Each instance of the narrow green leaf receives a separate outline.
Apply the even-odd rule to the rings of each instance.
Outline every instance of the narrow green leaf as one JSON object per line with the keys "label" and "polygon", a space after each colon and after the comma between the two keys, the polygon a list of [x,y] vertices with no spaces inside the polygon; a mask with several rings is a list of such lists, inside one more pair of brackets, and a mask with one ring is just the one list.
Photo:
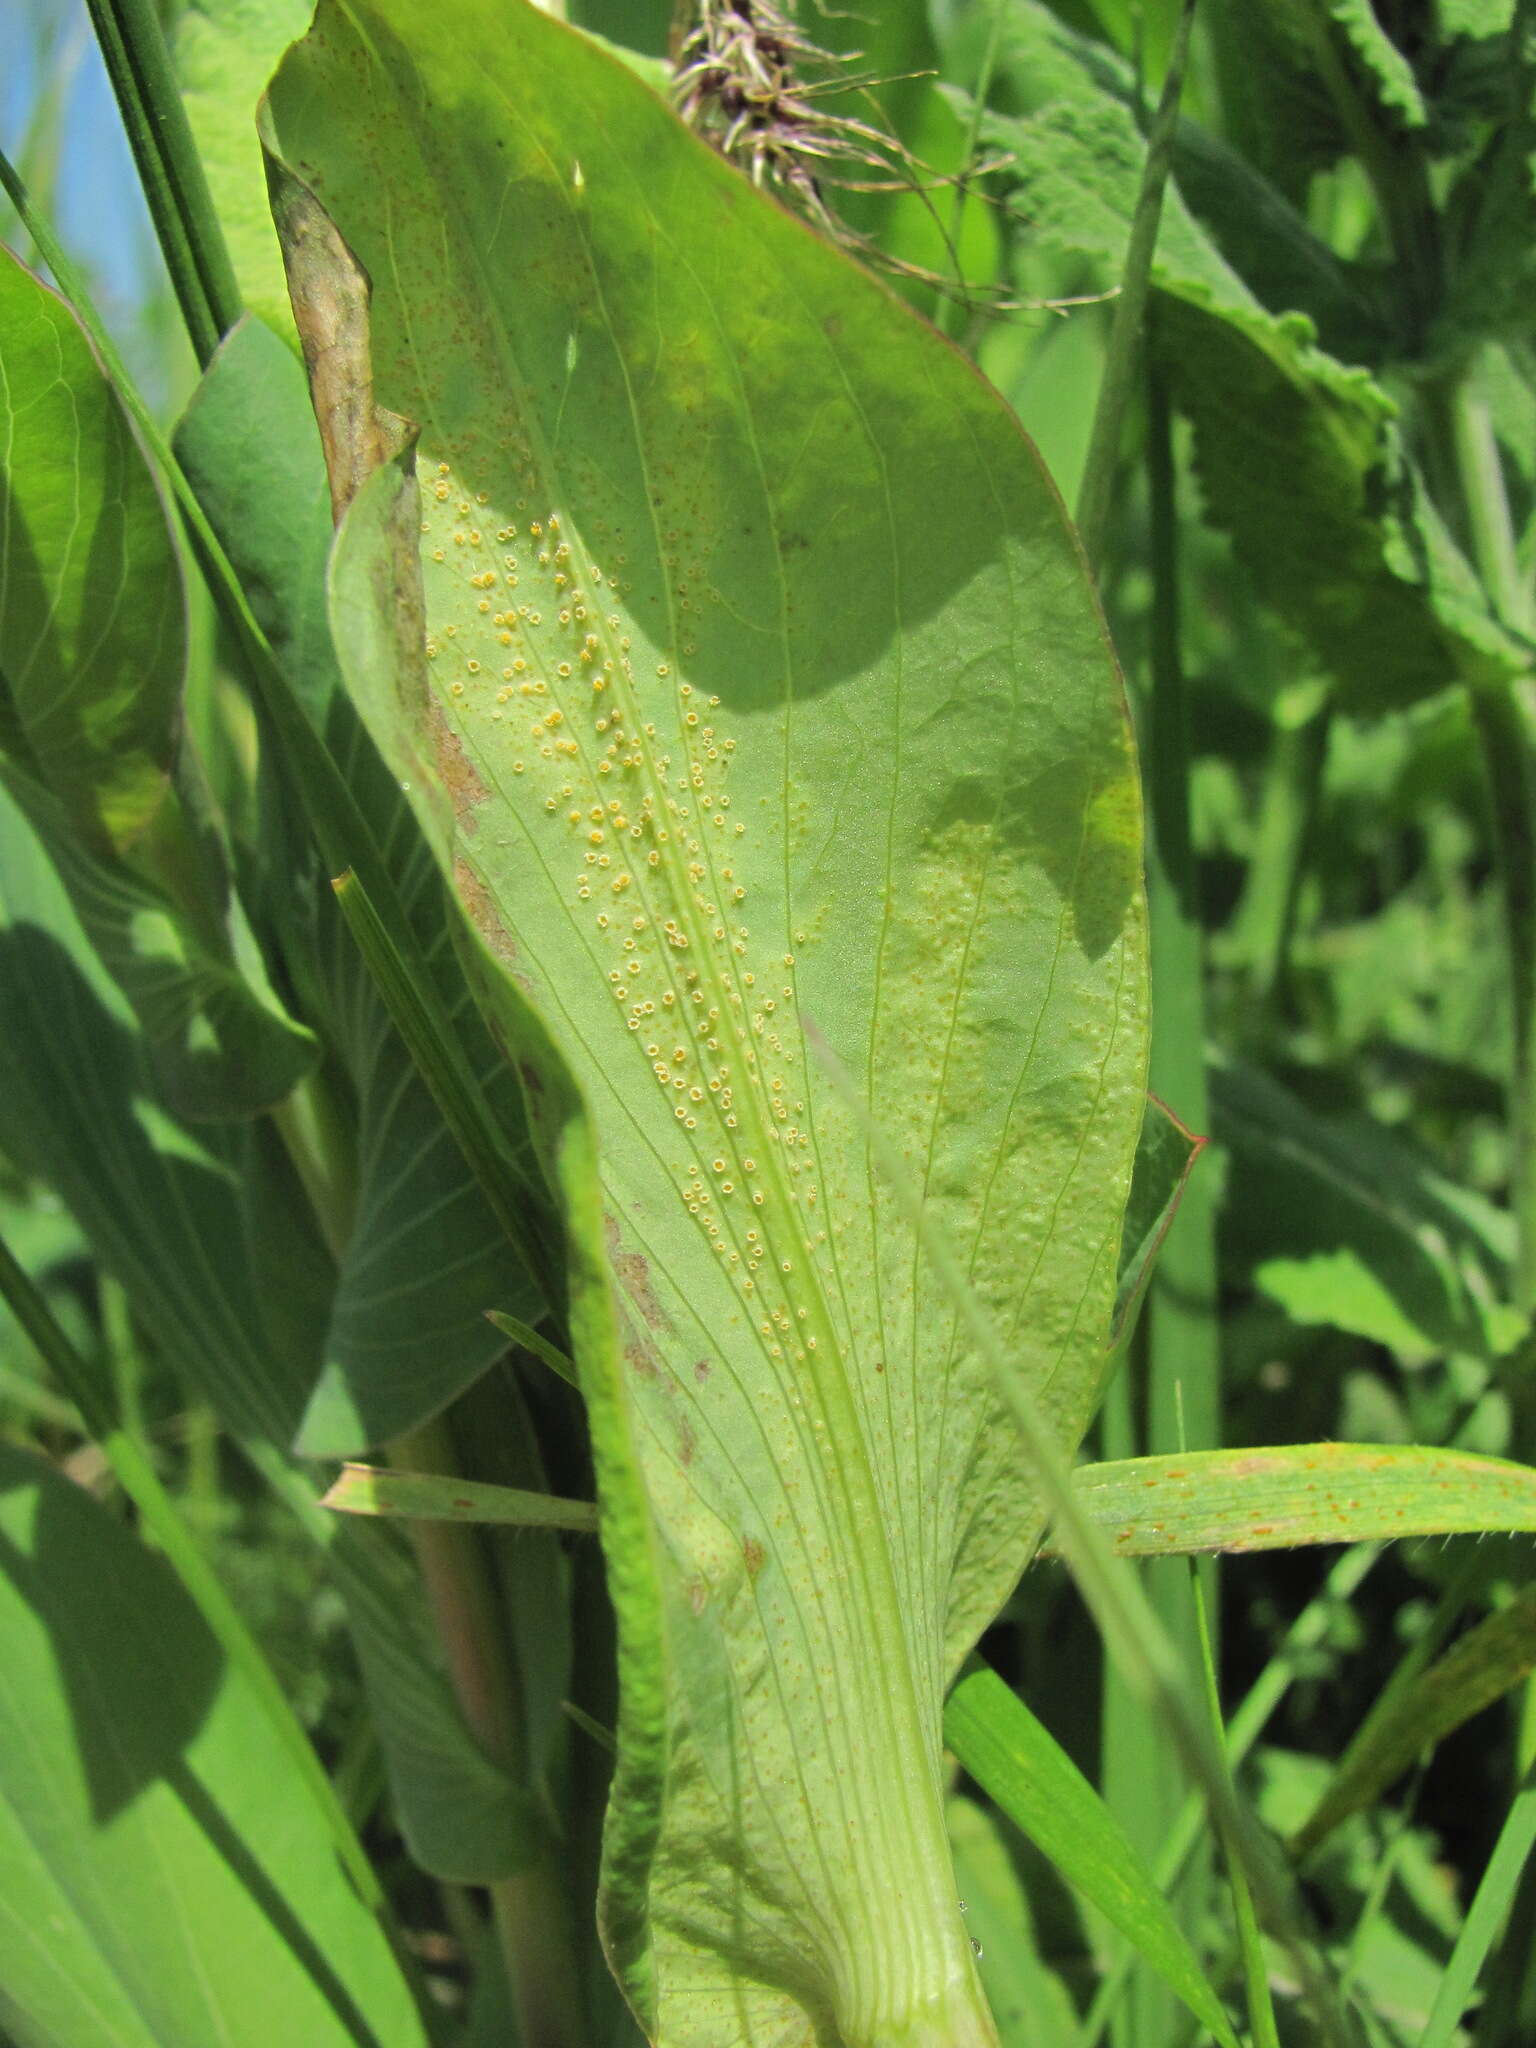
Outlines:
{"label": "narrow green leaf", "polygon": [[1028,1894],[1014,1865],[1002,1820],[975,1800],[956,1795],[947,1802],[949,1833],[967,1926],[978,1949],[978,1965],[998,2029],[1001,2048],[1076,2048],[1077,2016],[1063,1977],[1042,1958]]}
{"label": "narrow green leaf", "polygon": [[[274,139],[373,281],[371,367],[379,403],[422,424],[416,469],[384,468],[352,502],[333,563],[333,627],[349,683],[488,947],[484,978],[569,1204],[572,1341],[588,1402],[625,1682],[604,1902],[611,1952],[648,2030],[682,2044],[816,2027],[848,2044],[989,2039],[944,1840],[939,1731],[944,1681],[1004,1597],[1037,1525],[991,1370],[928,1277],[853,1123],[804,1052],[807,1013],[850,1055],[942,1210],[1067,1443],[1081,1435],[1102,1365],[1144,1056],[1136,800],[1117,685],[1060,507],[1016,427],[965,365],[882,289],[731,173],[622,70],[530,7],[473,7],[450,45],[409,5],[324,8],[270,94]],[[428,648],[391,592],[415,592],[419,554]],[[601,1138],[602,1193],[591,1179],[583,1094]],[[543,1019],[576,1069],[581,1095],[551,1053]]]}
{"label": "narrow green leaf", "polygon": [[1428,1447],[1318,1443],[1302,1445],[1153,1456],[1081,1466],[1073,1475],[1073,1488],[1090,1519],[1110,1533],[1114,1550],[1126,1556],[1192,1555],[1455,1533],[1536,1530],[1536,1469],[1495,1458]]}
{"label": "narrow green leaf", "polygon": [[324,1824],[244,1675],[223,1661],[218,1644],[170,1572],[77,1487],[42,1461],[0,1446],[0,1630],[7,1648],[0,1692],[0,1918],[6,1927],[0,2022],[20,2048],[255,2048],[279,2039],[321,2048],[425,2048],[427,2036],[380,1928],[341,1870]]}
{"label": "narrow green leaf", "polygon": [[70,308],[5,249],[0,254],[0,745],[59,798],[83,835],[100,847],[121,849],[142,833],[165,797],[174,750],[186,651],[185,594],[164,500],[127,417]]}
{"label": "narrow green leaf", "polygon": [[362,1899],[376,1912],[383,1906],[383,1893],[308,1737],[255,1638],[204,1555],[138,1439],[121,1427],[105,1392],[52,1313],[44,1297],[0,1237],[0,1295],[79,1412],[79,1419],[104,1455],[137,1512],[141,1526],[171,1566],[223,1654],[265,1710],[300,1782],[307,1788]]}
{"label": "narrow green leaf", "polygon": [[1405,1689],[1386,1712],[1374,1718],[1365,1741],[1352,1747],[1312,1814],[1297,1833],[1292,1846],[1298,1857],[1317,1847],[1340,1822],[1375,1801],[1422,1755],[1536,1669],[1536,1587],[1526,1586],[1503,1608],[1479,1623]]}
{"label": "narrow green leaf", "polygon": [[1502,1826],[1452,1952],[1441,1975],[1430,2017],[1416,2048],[1449,2048],[1459,2037],[1459,2026],[1486,1958],[1503,1929],[1527,1863],[1536,1845],[1536,1769],[1535,1765],[1526,1774]]}
{"label": "narrow green leaf", "polygon": [[580,1379],[574,1363],[536,1329],[504,1311],[489,1310],[486,1317],[504,1336],[539,1359],[579,1391]]}
{"label": "narrow green leaf", "polygon": [[[92,939],[144,1024],[161,1091],[173,1108],[192,1117],[244,1117],[281,1100],[314,1062],[315,1040],[284,1012],[250,948],[239,967],[224,876],[200,853],[169,780],[176,751],[185,642],[181,572],[165,504],[131,427],[70,308],[8,254],[0,255],[0,532],[0,747],[8,787],[46,843]],[[138,850],[138,869],[121,857],[131,844]]]}
{"label": "narrow green leaf", "polygon": [[324,1496],[320,1505],[347,1514],[591,1532],[597,1528],[596,1508],[592,1503],[447,1475],[409,1472],[348,1462]]}
{"label": "narrow green leaf", "polygon": [[945,1704],[944,1737],[967,1772],[1061,1872],[1068,1882],[1118,1929],[1220,2042],[1237,2048],[1230,2021],[1165,1900],[1112,1812],[1047,1730],[995,1672],[978,1663],[963,1675]]}

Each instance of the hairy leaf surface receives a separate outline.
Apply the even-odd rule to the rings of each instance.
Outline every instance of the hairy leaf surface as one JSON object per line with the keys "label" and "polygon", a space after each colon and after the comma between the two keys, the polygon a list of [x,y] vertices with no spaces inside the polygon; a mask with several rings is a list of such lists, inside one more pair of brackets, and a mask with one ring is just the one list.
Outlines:
{"label": "hairy leaf surface", "polygon": [[943,1835],[940,1716],[945,1687],[1028,1556],[1039,1526],[1005,1409],[874,1172],[861,1131],[808,1057],[802,1025],[813,1017],[894,1138],[1066,1443],[1084,1428],[1104,1358],[1142,1083],[1145,1033],[1137,791],[1115,667],[1061,508],[1017,423],[930,329],[695,143],[633,76],[531,7],[469,6],[451,43],[407,1],[325,7],[271,90],[274,147],[334,220],[373,284],[371,366],[377,403],[420,424],[416,464],[380,469],[351,507],[333,568],[333,625],[345,675],[501,974],[535,1109],[570,1092],[546,1029],[592,1110],[602,1191],[569,1218],[579,1267],[603,1253],[618,1315],[620,1356],[605,1350],[596,1300],[571,1329],[589,1405],[626,1688],[603,1906],[611,1952],[649,2034],[667,2044],[980,2043],[990,2039]]}

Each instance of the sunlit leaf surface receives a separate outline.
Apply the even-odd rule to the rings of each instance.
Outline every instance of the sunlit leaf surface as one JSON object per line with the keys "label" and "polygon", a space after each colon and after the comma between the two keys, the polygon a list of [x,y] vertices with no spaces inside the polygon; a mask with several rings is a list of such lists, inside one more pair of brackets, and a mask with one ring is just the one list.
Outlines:
{"label": "sunlit leaf surface", "polygon": [[[603,1907],[611,1955],[652,2037],[669,2044],[982,2043],[992,2039],[944,1841],[940,1717],[945,1687],[1026,1559],[1039,1528],[1010,1421],[802,1037],[814,1018],[897,1144],[1066,1443],[1082,1433],[1103,1364],[1142,1088],[1145,1031],[1137,790],[1116,674],[1061,507],[1011,416],[931,330],[696,144],[633,76],[531,7],[467,6],[451,37],[405,1],[324,8],[271,91],[273,146],[329,213],[371,280],[375,397],[421,427],[415,469],[381,469],[348,514],[333,571],[333,624],[346,678],[518,1003],[532,1003],[591,1105],[603,1212],[572,1210],[579,1265],[605,1237],[623,1355],[604,1353],[596,1315],[572,1328],[590,1409],[625,1688]],[[525,1055],[535,1116],[565,1085],[551,1055]]]}

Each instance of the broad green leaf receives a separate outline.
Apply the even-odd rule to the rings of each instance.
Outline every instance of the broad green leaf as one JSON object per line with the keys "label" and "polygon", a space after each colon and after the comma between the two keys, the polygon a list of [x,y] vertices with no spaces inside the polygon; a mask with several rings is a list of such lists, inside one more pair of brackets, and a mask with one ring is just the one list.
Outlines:
{"label": "broad green leaf", "polygon": [[1316,1847],[1344,1819],[1376,1801],[1421,1756],[1536,1670],[1536,1587],[1526,1586],[1504,1607],[1478,1624],[1406,1687],[1386,1711],[1373,1719],[1367,1739],[1353,1746],[1330,1780],[1323,1796],[1294,1839],[1293,1848],[1299,1856]]}
{"label": "broad green leaf", "polygon": [[[357,1103],[355,1200],[324,1344],[324,1361],[302,1429],[301,1446],[314,1455],[353,1454],[403,1433],[440,1409],[488,1366],[503,1346],[484,1311],[513,1308],[531,1322],[543,1307],[524,1266],[505,1240],[385,1011],[333,902],[330,885],[305,837],[274,815],[260,845],[249,854],[250,894],[277,935],[294,983],[352,1084]],[[254,610],[387,848],[406,904],[441,975],[444,992],[505,1125],[521,1123],[516,1082],[498,1063],[466,991],[452,948],[445,893],[410,812],[342,695],[325,610],[324,571],[331,538],[330,500],[317,432],[298,362],[259,322],[244,322],[226,338],[177,429],[176,451],[240,574]]]}
{"label": "broad green leaf", "polygon": [[[0,1042],[6,1046],[6,1086],[0,1090],[0,1149],[56,1189],[132,1302],[135,1317],[180,1377],[214,1405],[229,1428],[247,1440],[287,1448],[304,1412],[333,1279],[296,1182],[265,1123],[186,1127],[159,1106],[143,1038],[121,992],[102,965],[37,837],[0,787]],[[328,1559],[346,1601],[374,1699],[403,1825],[430,1868],[474,1880],[498,1876],[522,1854],[520,1793],[472,1743],[433,1651],[414,1576],[382,1531],[351,1525],[333,1530]],[[281,1275],[280,1286],[260,1283],[267,1272]]]}
{"label": "broad green leaf", "polygon": [[196,1120],[241,1118],[279,1104],[314,1064],[317,1048],[313,1035],[282,1010],[253,948],[246,949],[243,968],[203,942],[193,922],[165,893],[116,856],[87,848],[54,796],[21,771],[0,762],[0,778],[48,851],[95,950],[138,1016],[158,1095],[180,1116]]}
{"label": "broad green leaf", "polygon": [[1001,2048],[1074,2048],[1078,2031],[1077,2016],[1065,1983],[1040,1954],[1028,1895],[1010,1855],[1003,1828],[995,1815],[972,1799],[954,1795],[947,1803],[949,1833],[968,1930],[978,1947],[978,1964],[998,2029]]}
{"label": "broad green leaf", "polygon": [[1236,2048],[1231,2025],[1178,1923],[1118,1820],[1060,1746],[998,1674],[979,1662],[956,1684],[944,1711],[945,1738],[967,1772],[1049,1859],[1072,1886],[1116,1927],[1221,2043]]}
{"label": "broad green leaf", "polygon": [[[1507,678],[1529,665],[1530,649],[1495,620],[1473,572],[1444,529],[1403,446],[1392,399],[1368,374],[1324,354],[1302,312],[1267,309],[1190,215],[1180,193],[1169,187],[1153,272],[1155,317],[1148,332],[1195,430],[1195,462],[1210,519],[1229,534],[1266,602],[1304,632],[1355,708],[1379,711],[1455,682]],[[1099,258],[1111,280],[1123,259],[1145,147],[1134,117],[1134,76],[1110,52],[1071,33],[1037,0],[1011,0],[1001,60],[1018,113],[986,117],[983,138],[1011,160],[1002,172],[1021,233],[1051,248]]]}
{"label": "broad green leaf", "polygon": [[[963,362],[871,280],[742,182],[611,61],[529,7],[472,7],[451,46],[405,3],[323,10],[270,92],[274,142],[371,277],[376,400],[422,427],[415,469],[386,465],[354,501],[333,562],[333,625],[346,676],[482,939],[487,995],[527,1073],[569,1208],[572,1343],[587,1396],[625,1683],[603,1905],[611,1953],[648,2032],[677,2045],[789,2039],[818,2026],[829,2043],[980,2043],[990,2039],[943,1839],[940,1714],[945,1683],[1016,1577],[1038,1527],[1000,1395],[876,1177],[860,1130],[806,1053],[802,1022],[813,1015],[915,1170],[1065,1444],[1081,1435],[1102,1369],[1145,1055],[1136,795],[1118,686],[1060,507],[1016,426]],[[602,1186],[589,1181],[582,1110],[546,1030],[592,1109]],[[422,579],[425,634],[395,598]]]}
{"label": "broad green leaf", "polygon": [[[92,939],[142,1021],[162,1093],[179,1112],[196,1117],[247,1116],[282,1099],[314,1061],[314,1039],[284,1013],[251,946],[238,965],[239,909],[225,903],[226,880],[168,783],[176,750],[185,644],[181,574],[165,506],[133,433],[70,308],[7,253],[0,260],[0,770],[47,846]],[[136,869],[122,855],[131,841],[141,861]]]}
{"label": "broad green leaf", "polygon": [[1536,1530],[1536,1470],[1501,1459],[1428,1447],[1320,1443],[1145,1457],[1083,1466],[1074,1475],[1074,1488],[1091,1519],[1111,1533],[1115,1550],[1126,1556],[1187,1555],[1207,1551],[1242,1552],[1302,1545],[1473,1532]]}
{"label": "broad green leaf", "polygon": [[1224,1251],[1299,1323],[1334,1325],[1413,1356],[1456,1349],[1492,1357],[1509,1349],[1521,1334],[1524,1319],[1499,1303],[1508,1288],[1509,1220],[1443,1178],[1409,1142],[1361,1118],[1338,1122],[1322,1117],[1258,1069],[1224,1065],[1212,1074],[1213,1123],[1231,1162]]}
{"label": "broad green leaf", "polygon": [[256,121],[258,100],[284,48],[304,33],[312,10],[307,0],[189,0],[176,21],[174,55],[185,107],[245,305],[296,350],[297,342],[280,252],[268,201]]}
{"label": "broad green leaf", "polygon": [[186,653],[184,589],[163,500],[130,423],[71,310],[11,254],[0,250],[0,744],[58,796],[83,834],[98,846],[122,848],[144,831],[167,792]]}
{"label": "broad green leaf", "polygon": [[458,1521],[463,1523],[593,1531],[597,1526],[595,1508],[591,1503],[560,1498],[549,1494],[439,1474],[410,1472],[347,1462],[320,1504],[343,1513],[404,1519]]}
{"label": "broad green leaf", "polygon": [[544,1824],[530,1790],[481,1749],[468,1732],[442,1667],[442,1649],[423,1605],[417,1570],[390,1530],[351,1520],[336,1526],[326,1546],[327,1564],[346,1606],[383,1751],[396,1817],[413,1859],[423,1870],[447,1882],[490,1884],[525,1868],[546,1850]]}
{"label": "broad green leaf", "polygon": [[[286,1445],[298,1424],[314,1368],[312,1342],[288,1313],[329,1286],[328,1263],[305,1227],[302,1197],[267,1124],[186,1126],[162,1108],[142,1028],[93,945],[55,868],[25,817],[0,784],[0,1042],[6,1046],[6,1081],[0,1092],[0,1148],[57,1190],[127,1294],[158,1349],[201,1388],[236,1431]],[[253,1237],[286,1272],[286,1292],[263,1298],[252,1284]]]}
{"label": "broad green leaf", "polygon": [[20,2048],[239,2048],[283,2039],[319,2048],[424,2048],[427,2036],[381,1928],[350,1888],[306,1787],[294,1777],[264,1705],[241,1674],[223,1663],[216,1640],[170,1572],[81,1490],[41,1460],[0,1447],[0,1632],[7,1646],[0,1688],[0,1920],[5,1927],[0,2020]]}
{"label": "broad green leaf", "polygon": [[1358,67],[1368,79],[1374,96],[1396,124],[1408,128],[1426,127],[1429,117],[1411,64],[1379,23],[1371,0],[1312,0],[1280,0],[1279,13],[1295,16],[1304,37],[1309,33],[1320,14],[1331,20]]}

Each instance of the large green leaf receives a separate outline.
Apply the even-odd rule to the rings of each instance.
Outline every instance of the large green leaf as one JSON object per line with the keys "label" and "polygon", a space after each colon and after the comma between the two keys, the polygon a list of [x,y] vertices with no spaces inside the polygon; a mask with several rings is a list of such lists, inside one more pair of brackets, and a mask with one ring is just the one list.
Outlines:
{"label": "large green leaf", "polygon": [[[212,851],[188,825],[170,779],[177,748],[185,638],[181,572],[164,502],[122,408],[70,308],[6,252],[0,260],[0,772],[53,855],[76,909],[141,1021],[165,1099],[192,1116],[241,1116],[280,1101],[314,1060],[314,1040],[284,1014],[250,945],[237,964],[236,947],[246,936]],[[123,854],[132,845],[143,864],[135,868]]]}
{"label": "large green leaf", "polygon": [[19,2048],[239,2048],[283,2040],[320,2048],[414,2048],[428,2038],[382,1930],[346,1879],[309,1791],[294,1775],[265,1705],[242,1674],[223,1663],[216,1640],[170,1572],[75,1485],[40,1460],[0,1447],[0,1634],[6,1646],[0,1689],[0,1925],[5,1926],[0,2019]]}
{"label": "large green leaf", "polygon": [[165,795],[174,746],[186,649],[185,596],[164,502],[130,423],[71,310],[8,251],[0,253],[0,742],[60,796],[81,830],[98,845],[123,846],[143,831]]}
{"label": "large green leaf", "polygon": [[[0,1149],[58,1190],[107,1269],[120,1281],[155,1349],[244,1438],[281,1447],[290,1444],[308,1400],[334,1278],[291,1172],[266,1122],[187,1128],[157,1103],[152,1067],[135,1017],[103,966],[36,836],[0,786],[0,1042],[6,1047],[6,1081],[0,1092]],[[373,1696],[402,1824],[424,1864],[456,1879],[499,1876],[525,1855],[520,1789],[472,1743],[433,1650],[418,1588],[405,1561],[378,1531],[351,1526],[333,1533],[329,1562],[347,1603]]]}
{"label": "large green leaf", "polygon": [[[1306,307],[1266,307],[1190,214],[1176,185],[1169,184],[1153,272],[1155,318],[1148,331],[1195,429],[1195,461],[1211,520],[1228,532],[1265,600],[1305,632],[1352,705],[1365,711],[1386,709],[1456,681],[1509,677],[1529,665],[1530,649],[1496,621],[1469,565],[1446,532],[1405,449],[1390,396],[1365,372],[1320,350]],[[1071,32],[1040,0],[1010,0],[998,63],[1012,112],[985,118],[981,134],[1007,161],[1004,171],[1021,233],[1051,248],[1101,259],[1112,283],[1123,260],[1146,147],[1135,118],[1135,75],[1109,51]],[[1302,231],[1281,277],[1294,287],[1317,275],[1337,325],[1344,282],[1318,266],[1319,249]],[[1196,162],[1199,189],[1213,190],[1209,153],[1191,145],[1187,123],[1183,160]],[[1270,194],[1271,222],[1291,217],[1279,194]],[[1234,257],[1265,246],[1250,235],[1231,245]]]}
{"label": "large green leaf", "polygon": [[[348,1078],[356,1104],[355,1197],[324,1343],[323,1365],[303,1425],[302,1447],[317,1455],[349,1455],[400,1434],[441,1409],[505,1347],[484,1311],[507,1308],[532,1321],[542,1307],[531,1279],[486,1206],[456,1145],[382,1008],[308,839],[274,809],[248,859],[250,893],[276,936],[292,979]],[[516,1083],[495,1058],[454,960],[445,891],[414,820],[340,688],[325,608],[325,566],[331,539],[330,503],[319,439],[298,361],[263,325],[247,320],[226,337],[176,431],[176,450],[236,568],[258,617],[385,847],[402,893],[486,1088],[508,1123],[520,1121]]]}
{"label": "large green leaf", "polygon": [[1516,1343],[1525,1325],[1518,1312],[1504,1305],[1512,1246],[1508,1219],[1474,1194],[1447,1181],[1411,1142],[1363,1118],[1327,1119],[1258,1069],[1234,1063],[1215,1070],[1211,1087],[1216,1134],[1231,1158],[1231,1198],[1224,1218],[1224,1254],[1301,1324],[1329,1324],[1419,1358],[1445,1349],[1496,1357]]}
{"label": "large green leaf", "polygon": [[[373,284],[372,370],[378,403],[421,423],[418,471],[386,466],[353,503],[333,567],[333,624],[345,674],[480,935],[541,1125],[559,1132],[573,1256],[572,1339],[588,1400],[625,1684],[604,1893],[610,1952],[651,2036],[669,2042],[981,2043],[989,2038],[943,1836],[940,1715],[945,1684],[1010,1587],[1039,1530],[1006,1408],[875,1173],[858,1124],[808,1057],[802,1024],[813,1016],[900,1147],[1065,1443],[1081,1435],[1102,1368],[1141,1092],[1145,1032],[1137,795],[1120,690],[1070,532],[1027,441],[970,368],[878,286],[725,168],[620,67],[530,7],[469,6],[450,41],[406,3],[324,8],[270,93],[275,148],[334,219]],[[582,1179],[583,1120],[542,1033],[546,1023],[593,1109],[602,1191]],[[616,1310],[623,1363],[603,1346]]]}

